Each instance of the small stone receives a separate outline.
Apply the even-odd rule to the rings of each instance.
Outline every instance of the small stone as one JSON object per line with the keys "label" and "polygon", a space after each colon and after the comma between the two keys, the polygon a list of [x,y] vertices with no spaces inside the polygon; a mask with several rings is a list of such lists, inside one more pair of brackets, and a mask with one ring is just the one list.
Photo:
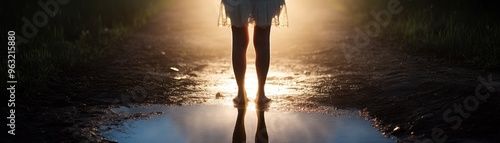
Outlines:
{"label": "small stone", "polygon": [[393,129],[393,130],[391,134],[392,135],[399,135],[405,132],[405,130],[404,129],[397,126]]}
{"label": "small stone", "polygon": [[217,93],[216,94],[216,99],[219,99],[225,97],[219,92]]}
{"label": "small stone", "polygon": [[309,71],[304,71],[305,76],[306,75],[310,75],[312,73]]}
{"label": "small stone", "polygon": [[177,68],[175,67],[171,67],[169,68],[173,71],[177,71],[175,72],[181,71]]}

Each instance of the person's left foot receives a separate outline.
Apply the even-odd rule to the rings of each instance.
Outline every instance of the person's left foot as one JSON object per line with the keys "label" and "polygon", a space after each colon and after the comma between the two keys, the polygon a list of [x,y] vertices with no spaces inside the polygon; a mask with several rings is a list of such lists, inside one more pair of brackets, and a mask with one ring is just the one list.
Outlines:
{"label": "person's left foot", "polygon": [[271,99],[270,99],[263,94],[261,94],[257,95],[257,96],[256,100],[255,100],[257,104],[265,104],[271,102]]}

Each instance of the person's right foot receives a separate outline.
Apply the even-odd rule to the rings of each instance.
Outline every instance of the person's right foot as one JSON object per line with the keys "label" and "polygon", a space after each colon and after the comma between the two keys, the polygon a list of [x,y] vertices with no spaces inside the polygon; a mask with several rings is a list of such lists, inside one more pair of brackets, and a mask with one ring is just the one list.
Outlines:
{"label": "person's right foot", "polygon": [[236,96],[233,100],[233,103],[240,105],[242,104],[246,104],[248,101],[248,99],[246,95],[246,92],[239,92],[237,96],[237,98]]}

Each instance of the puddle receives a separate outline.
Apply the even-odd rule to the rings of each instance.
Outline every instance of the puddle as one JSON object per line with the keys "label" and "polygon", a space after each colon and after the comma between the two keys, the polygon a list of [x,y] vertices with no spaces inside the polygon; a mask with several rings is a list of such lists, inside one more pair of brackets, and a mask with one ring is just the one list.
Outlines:
{"label": "puddle", "polygon": [[[367,143],[387,143],[396,141],[385,137],[373,127],[371,122],[367,121],[362,118],[357,117],[357,112],[347,111],[336,111],[336,113],[324,114],[313,112],[308,113],[302,112],[266,111],[258,111],[253,108],[248,108],[244,110],[222,106],[206,105],[200,105],[198,106],[155,106],[131,108],[123,107],[111,109],[116,113],[123,114],[139,113],[162,112],[162,114],[143,119],[131,120],[127,120],[121,126],[105,127],[101,127],[101,135],[110,140],[122,143],[153,142],[231,142],[234,138],[235,140],[246,139],[247,142],[255,142],[257,135],[257,139],[266,139],[265,134],[266,132],[269,142],[344,142]],[[237,125],[238,115],[240,120]]]}

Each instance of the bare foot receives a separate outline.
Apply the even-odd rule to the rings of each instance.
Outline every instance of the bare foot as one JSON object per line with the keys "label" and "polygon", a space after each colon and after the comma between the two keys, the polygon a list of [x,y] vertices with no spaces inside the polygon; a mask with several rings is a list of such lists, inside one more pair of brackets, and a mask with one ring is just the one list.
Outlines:
{"label": "bare foot", "polygon": [[271,99],[268,98],[264,96],[265,97],[258,97],[256,101],[258,104],[265,104],[271,102]]}
{"label": "bare foot", "polygon": [[236,97],[233,99],[233,103],[236,104],[246,104],[248,102],[248,98],[244,98]]}
{"label": "bare foot", "polygon": [[238,92],[237,98],[236,96],[233,100],[234,105],[235,104],[239,104],[237,105],[246,104],[248,101],[248,99],[246,95],[246,92]]}
{"label": "bare foot", "polygon": [[264,95],[266,94],[261,93],[263,94],[258,94],[256,99],[256,103],[259,104],[265,104],[270,102],[272,100],[270,99],[269,98]]}

